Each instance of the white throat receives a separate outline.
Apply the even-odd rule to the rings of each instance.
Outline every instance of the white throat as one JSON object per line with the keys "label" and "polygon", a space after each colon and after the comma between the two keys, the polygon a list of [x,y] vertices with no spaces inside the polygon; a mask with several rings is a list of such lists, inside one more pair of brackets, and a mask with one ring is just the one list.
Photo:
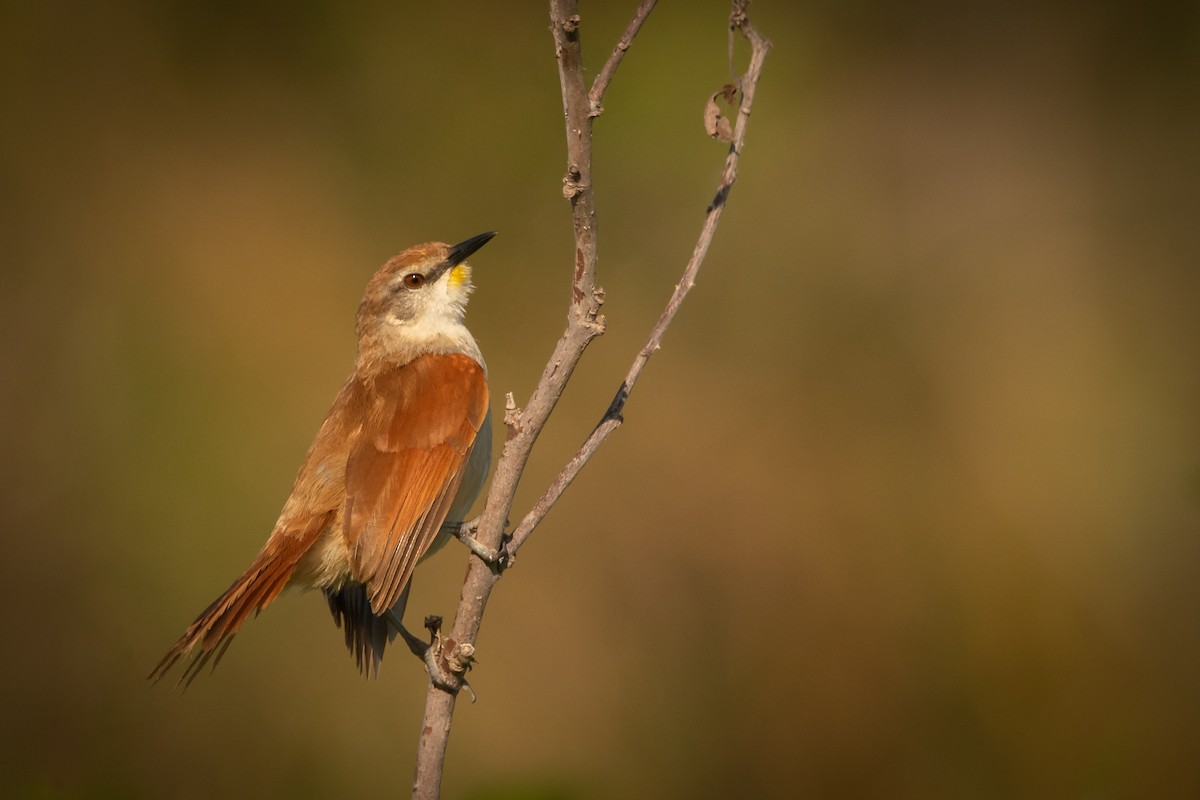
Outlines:
{"label": "white throat", "polygon": [[426,313],[415,319],[403,320],[389,317],[373,331],[374,345],[379,346],[389,359],[393,358],[404,364],[421,355],[433,353],[443,354],[458,353],[468,355],[487,370],[482,354],[472,335],[457,313]]}

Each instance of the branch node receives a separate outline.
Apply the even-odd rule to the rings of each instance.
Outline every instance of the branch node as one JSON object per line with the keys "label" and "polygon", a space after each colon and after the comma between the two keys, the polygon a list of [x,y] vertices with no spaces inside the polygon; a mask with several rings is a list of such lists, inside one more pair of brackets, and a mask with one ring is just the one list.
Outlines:
{"label": "branch node", "polygon": [[572,200],[583,192],[586,188],[587,184],[581,181],[582,173],[579,167],[572,163],[568,168],[567,172],[563,179],[563,194],[566,199]]}
{"label": "branch node", "polygon": [[563,180],[563,188],[562,192],[565,199],[569,200],[573,200],[583,193],[587,185],[565,177]]}
{"label": "branch node", "polygon": [[750,0],[733,0],[730,18],[730,29],[742,28],[748,20],[747,10]]}
{"label": "branch node", "polygon": [[503,421],[508,431],[510,438],[519,429],[521,420],[522,412],[516,405],[514,396],[512,392],[507,392],[505,400],[505,409]]}
{"label": "branch node", "polygon": [[453,674],[461,676],[472,668],[475,660],[475,647],[468,643],[454,643],[452,639],[446,642],[453,645],[445,658],[446,663],[449,669]]}
{"label": "branch node", "polygon": [[606,317],[600,313],[590,317],[586,324],[588,329],[589,337],[592,338],[598,337],[604,334],[606,330]]}

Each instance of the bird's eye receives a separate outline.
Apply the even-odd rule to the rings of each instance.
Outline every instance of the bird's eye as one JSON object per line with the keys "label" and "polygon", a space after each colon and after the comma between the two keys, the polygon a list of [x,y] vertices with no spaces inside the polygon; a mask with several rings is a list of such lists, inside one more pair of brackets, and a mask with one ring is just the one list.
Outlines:
{"label": "bird's eye", "polygon": [[424,275],[417,273],[412,273],[404,276],[402,280],[404,285],[408,288],[413,289],[419,288],[424,284],[426,279]]}

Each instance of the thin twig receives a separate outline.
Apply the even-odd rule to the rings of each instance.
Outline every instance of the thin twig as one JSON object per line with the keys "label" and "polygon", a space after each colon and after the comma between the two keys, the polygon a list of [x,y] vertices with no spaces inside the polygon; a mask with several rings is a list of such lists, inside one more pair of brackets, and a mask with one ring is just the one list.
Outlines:
{"label": "thin twig", "polygon": [[734,30],[740,31],[753,48],[747,72],[738,80],[741,99],[731,145],[714,199],[707,210],[705,220],[689,261],[664,310],[632,364],[614,399],[593,431],[514,530],[507,549],[511,555],[516,552],[603,443],[624,422],[621,414],[627,399],[650,357],[660,348],[662,339],[688,293],[694,285],[696,277],[709,249],[731,188],[736,181],[738,164],[745,143],[746,131],[755,93],[765,58],[771,47],[770,41],[760,35],[745,15],[745,6],[735,3],[730,27],[731,41]]}
{"label": "thin twig", "polygon": [[603,111],[602,100],[610,82],[626,52],[629,48],[644,22],[656,4],[657,0],[643,0],[606,62],[595,78],[588,94],[589,106],[589,115],[593,117],[599,116]]}

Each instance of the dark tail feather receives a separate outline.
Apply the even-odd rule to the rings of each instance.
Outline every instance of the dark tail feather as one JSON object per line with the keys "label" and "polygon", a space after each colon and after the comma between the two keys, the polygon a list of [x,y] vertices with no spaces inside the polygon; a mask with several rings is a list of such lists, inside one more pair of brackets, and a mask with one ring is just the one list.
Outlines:
{"label": "dark tail feather", "polygon": [[213,670],[221,659],[236,633],[251,614],[260,611],[272,602],[287,585],[299,560],[315,540],[324,526],[327,518],[314,519],[308,528],[287,536],[273,536],[248,570],[239,578],[193,622],[147,678],[156,683],[182,658],[191,657],[176,685],[185,687],[191,683],[205,665],[211,661]]}
{"label": "dark tail feather", "polygon": [[[377,677],[385,648],[395,638],[397,631],[386,616],[376,615],[371,608],[365,584],[350,582],[337,591],[325,590],[325,595],[335,622],[344,632],[346,646],[354,656],[360,672],[366,677]],[[407,586],[391,610],[396,620],[401,620],[408,595]]]}

